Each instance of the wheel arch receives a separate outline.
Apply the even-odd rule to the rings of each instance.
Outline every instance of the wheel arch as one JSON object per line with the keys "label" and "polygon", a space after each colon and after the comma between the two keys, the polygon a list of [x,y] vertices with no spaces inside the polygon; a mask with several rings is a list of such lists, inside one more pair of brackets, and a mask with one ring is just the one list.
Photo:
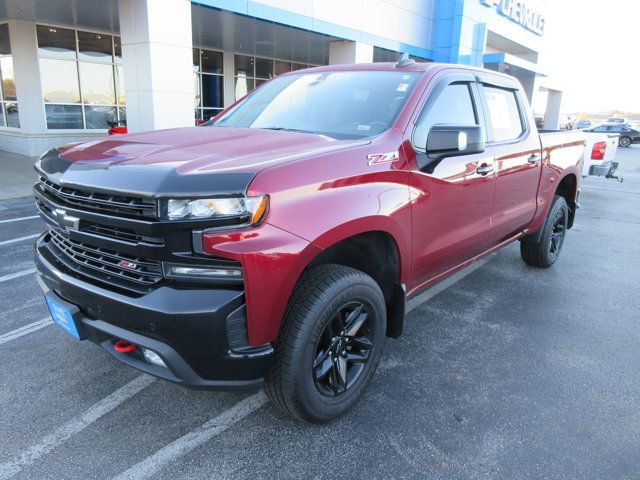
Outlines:
{"label": "wheel arch", "polygon": [[383,294],[387,310],[387,336],[397,338],[403,331],[406,296],[406,291],[402,278],[402,254],[396,238],[389,232],[384,230],[368,230],[349,235],[334,242],[311,260],[306,269],[320,265],[335,264],[350,267],[369,275],[379,286]]}
{"label": "wheel arch", "polygon": [[575,174],[569,173],[562,178],[558,184],[555,191],[554,196],[560,196],[564,198],[567,204],[569,210],[568,229],[572,228],[575,216],[577,205],[576,199],[577,195],[578,180]]}

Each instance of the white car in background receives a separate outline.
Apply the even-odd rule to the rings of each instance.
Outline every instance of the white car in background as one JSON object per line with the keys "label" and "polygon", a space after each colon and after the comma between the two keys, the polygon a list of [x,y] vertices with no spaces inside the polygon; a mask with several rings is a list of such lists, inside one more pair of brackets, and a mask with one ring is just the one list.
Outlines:
{"label": "white car in background", "polygon": [[584,161],[582,171],[582,177],[593,176],[604,176],[607,178],[613,178],[622,181],[622,178],[615,175],[619,163],[614,161],[618,146],[619,134],[615,133],[604,133],[584,131],[587,140],[584,153]]}

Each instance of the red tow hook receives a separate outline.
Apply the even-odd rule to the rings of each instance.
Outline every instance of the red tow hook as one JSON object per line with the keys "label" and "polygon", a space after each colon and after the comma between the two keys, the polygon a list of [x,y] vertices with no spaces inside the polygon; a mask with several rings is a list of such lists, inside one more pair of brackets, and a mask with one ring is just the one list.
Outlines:
{"label": "red tow hook", "polygon": [[137,349],[137,345],[129,343],[128,341],[120,339],[113,345],[115,351],[116,351],[120,353],[130,353],[136,350]]}

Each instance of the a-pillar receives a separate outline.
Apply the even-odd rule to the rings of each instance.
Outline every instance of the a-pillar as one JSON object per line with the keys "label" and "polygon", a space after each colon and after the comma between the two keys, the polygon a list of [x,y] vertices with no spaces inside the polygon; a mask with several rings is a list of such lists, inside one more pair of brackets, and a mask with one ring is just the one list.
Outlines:
{"label": "a-pillar", "polygon": [[130,132],[133,132],[194,125],[194,85],[192,61],[192,39],[191,2],[187,0],[119,0],[119,16],[124,72],[127,112],[127,124]]}

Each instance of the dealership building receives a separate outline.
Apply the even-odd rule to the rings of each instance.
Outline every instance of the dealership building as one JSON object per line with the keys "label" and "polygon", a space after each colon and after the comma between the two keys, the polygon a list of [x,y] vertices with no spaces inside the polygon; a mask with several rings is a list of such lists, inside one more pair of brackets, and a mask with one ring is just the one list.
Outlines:
{"label": "dealership building", "polygon": [[551,21],[547,0],[108,0],[0,0],[0,149],[35,156],[53,146],[107,135],[108,122],[126,121],[130,132],[194,125],[195,121],[209,118],[275,75],[316,65],[396,61],[403,52],[419,61],[456,63],[480,66],[517,76],[530,99],[543,107],[546,128],[556,128],[560,109],[561,93],[541,66],[545,47],[545,30]]}

